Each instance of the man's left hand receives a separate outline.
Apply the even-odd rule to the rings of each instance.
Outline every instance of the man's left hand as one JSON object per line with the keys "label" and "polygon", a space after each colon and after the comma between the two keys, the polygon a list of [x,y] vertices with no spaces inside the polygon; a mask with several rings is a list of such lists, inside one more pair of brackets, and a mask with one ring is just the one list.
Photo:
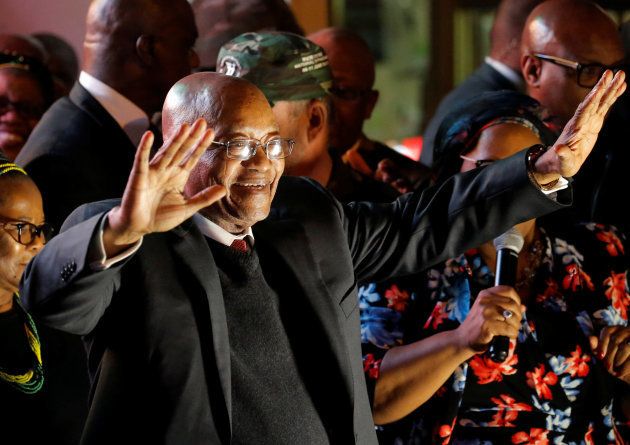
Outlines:
{"label": "man's left hand", "polygon": [[565,126],[556,143],[536,161],[533,173],[539,184],[547,184],[557,179],[561,176],[566,178],[574,176],[578,172],[593,148],[608,112],[617,99],[626,90],[625,75],[624,71],[620,71],[613,77],[612,71],[606,71],[600,80],[577,108],[574,115]]}

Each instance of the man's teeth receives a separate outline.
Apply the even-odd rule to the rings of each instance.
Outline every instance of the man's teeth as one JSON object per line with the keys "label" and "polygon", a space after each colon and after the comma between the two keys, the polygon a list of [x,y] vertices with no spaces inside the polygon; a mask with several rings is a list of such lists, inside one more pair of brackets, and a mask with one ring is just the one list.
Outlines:
{"label": "man's teeth", "polygon": [[255,184],[253,183],[236,183],[236,185],[244,187],[248,187],[261,188],[266,186],[266,184],[264,183]]}

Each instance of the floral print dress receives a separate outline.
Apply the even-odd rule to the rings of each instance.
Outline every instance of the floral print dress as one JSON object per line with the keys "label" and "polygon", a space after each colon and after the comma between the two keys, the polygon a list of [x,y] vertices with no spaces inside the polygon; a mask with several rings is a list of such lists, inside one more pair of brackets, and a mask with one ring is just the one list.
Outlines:
{"label": "floral print dress", "polygon": [[[628,393],[627,385],[611,376],[591,352],[587,336],[598,335],[603,326],[627,325],[630,302],[623,242],[614,228],[592,223],[578,226],[561,238],[548,235],[541,229],[544,252],[541,264],[532,283],[531,292],[517,341],[511,342],[509,355],[505,362],[497,364],[481,354],[460,365],[445,384],[422,406],[402,420],[377,428],[381,443],[494,444],[622,444],[627,437],[628,423],[620,414],[614,394]],[[359,290],[364,367],[371,397],[383,356],[389,348],[423,339],[439,332],[454,329],[466,318],[474,297],[483,289],[493,286],[494,277],[475,249],[432,269],[420,276],[408,277],[393,284],[361,286]]]}

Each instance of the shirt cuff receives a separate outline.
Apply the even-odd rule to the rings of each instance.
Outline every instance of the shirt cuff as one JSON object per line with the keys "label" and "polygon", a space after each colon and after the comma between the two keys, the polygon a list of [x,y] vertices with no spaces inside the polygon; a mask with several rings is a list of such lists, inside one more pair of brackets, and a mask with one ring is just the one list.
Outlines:
{"label": "shirt cuff", "polygon": [[546,190],[539,187],[542,192],[546,195],[551,195],[549,194],[555,193],[561,190],[568,188],[569,182],[566,178],[562,177],[560,177],[555,187]]}
{"label": "shirt cuff", "polygon": [[90,268],[95,271],[101,271],[106,270],[133,255],[140,247],[142,243],[142,238],[135,243],[126,250],[111,258],[107,258],[104,246],[103,236],[108,214],[105,214],[101,220],[96,232],[92,238],[88,255]]}

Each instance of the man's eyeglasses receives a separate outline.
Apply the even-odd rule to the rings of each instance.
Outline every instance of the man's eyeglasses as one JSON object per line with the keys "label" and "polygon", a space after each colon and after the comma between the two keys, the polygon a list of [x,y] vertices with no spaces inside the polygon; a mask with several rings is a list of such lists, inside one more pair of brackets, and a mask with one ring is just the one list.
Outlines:
{"label": "man's eyeglasses", "polygon": [[611,70],[615,72],[619,70],[627,70],[629,64],[625,62],[609,66],[598,63],[592,63],[584,64],[571,60],[549,55],[538,53],[533,54],[533,56],[541,60],[549,62],[576,71],[578,85],[585,88],[591,88],[595,86],[606,70]]}
{"label": "man's eyeglasses", "polygon": [[213,141],[212,144],[224,147],[228,158],[243,161],[247,160],[255,156],[258,147],[263,147],[267,158],[271,160],[276,160],[288,157],[291,153],[295,144],[295,140],[287,138],[277,138],[269,141],[264,144],[257,140],[253,139],[236,139],[225,142],[219,142]]}
{"label": "man's eyeglasses", "polygon": [[464,155],[460,155],[460,158],[466,161],[472,162],[474,163],[476,168],[482,167],[490,164],[494,162],[495,162],[495,160],[485,159],[478,160]]}
{"label": "man's eyeglasses", "polygon": [[28,246],[34,242],[36,238],[41,236],[44,244],[48,242],[52,237],[54,230],[49,224],[45,223],[38,226],[28,222],[22,221],[10,221],[0,221],[0,227],[17,242],[23,245]]}
{"label": "man's eyeglasses", "polygon": [[334,86],[327,90],[333,95],[338,98],[343,100],[354,101],[359,99],[374,91],[370,89],[364,90],[349,88],[336,87]]}

